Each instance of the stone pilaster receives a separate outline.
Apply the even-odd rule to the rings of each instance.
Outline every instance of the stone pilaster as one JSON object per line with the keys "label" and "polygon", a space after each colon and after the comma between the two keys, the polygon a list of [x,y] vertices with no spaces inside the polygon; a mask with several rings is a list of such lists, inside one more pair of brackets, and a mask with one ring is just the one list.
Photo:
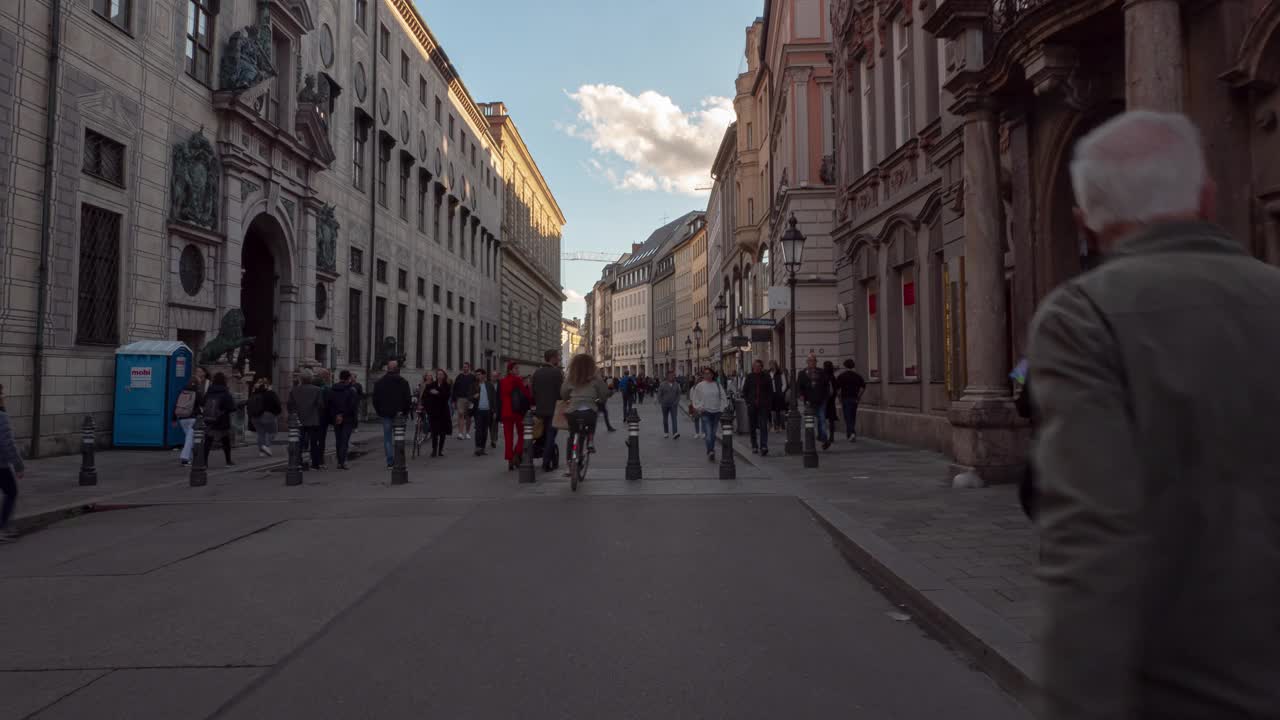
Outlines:
{"label": "stone pilaster", "polygon": [[1128,0],[1124,3],[1126,56],[1126,108],[1178,112],[1184,108],[1186,67],[1180,1],[1176,0]]}
{"label": "stone pilaster", "polygon": [[1002,206],[999,190],[997,122],[994,112],[983,100],[975,99],[964,112],[965,350],[967,358],[967,376],[964,394],[951,408],[949,418],[953,427],[953,452],[961,473],[956,478],[957,487],[1012,480],[1021,465],[1021,444],[1007,376],[1009,360],[1006,333],[1008,307],[1005,293]]}

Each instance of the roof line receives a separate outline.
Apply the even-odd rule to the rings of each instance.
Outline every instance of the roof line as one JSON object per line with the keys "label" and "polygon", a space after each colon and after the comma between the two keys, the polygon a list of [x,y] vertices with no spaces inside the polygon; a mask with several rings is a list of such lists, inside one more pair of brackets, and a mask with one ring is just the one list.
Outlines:
{"label": "roof line", "polygon": [[[515,121],[509,113],[498,115],[485,115],[487,125],[491,125],[496,122],[509,127],[518,142],[518,148],[528,163],[533,169],[541,186],[555,211],[561,225],[567,222],[565,216],[538,165],[519,131]],[[480,103],[481,107],[488,107],[506,104],[500,101],[490,101],[492,102]]]}
{"label": "roof line", "polygon": [[407,24],[428,58],[436,67],[445,80],[447,85],[459,99],[464,109],[472,119],[478,130],[487,127],[487,123],[476,102],[463,82],[459,73],[415,6],[408,0],[388,0],[395,8],[403,21]]}

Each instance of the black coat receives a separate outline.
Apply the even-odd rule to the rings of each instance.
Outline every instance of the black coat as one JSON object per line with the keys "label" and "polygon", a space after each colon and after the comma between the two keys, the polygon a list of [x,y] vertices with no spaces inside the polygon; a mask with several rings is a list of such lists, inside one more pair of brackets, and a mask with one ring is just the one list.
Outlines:
{"label": "black coat", "polygon": [[281,402],[275,390],[260,390],[253,391],[248,401],[247,406],[248,415],[251,420],[261,416],[265,413],[270,413],[278,417],[282,412]]}
{"label": "black coat", "polygon": [[393,418],[402,413],[409,414],[413,408],[413,393],[407,380],[400,373],[387,373],[375,383],[373,395],[373,404],[375,412],[381,418]]}
{"label": "black coat", "polygon": [[354,385],[340,382],[332,387],[329,392],[329,398],[327,409],[331,423],[340,415],[343,417],[343,426],[350,424],[353,428],[358,425],[358,413],[360,398]]}
{"label": "black coat", "polygon": [[800,398],[813,405],[815,409],[825,406],[832,394],[832,385],[830,376],[821,368],[816,368],[812,370],[806,370],[800,373],[797,379],[797,391]]}
{"label": "black coat", "polygon": [[202,404],[203,414],[208,418],[211,409],[216,407],[221,411],[217,418],[207,424],[209,430],[229,430],[231,426],[231,416],[237,407],[233,396],[225,385],[215,384],[209,387]]}
{"label": "black coat", "polygon": [[452,385],[447,382],[440,384],[433,381],[424,386],[422,396],[422,402],[432,434],[452,434],[451,413],[449,403],[451,395]]}
{"label": "black coat", "polygon": [[742,389],[743,397],[748,406],[761,410],[772,410],[774,398],[774,383],[767,372],[753,373],[747,376],[743,382]]}

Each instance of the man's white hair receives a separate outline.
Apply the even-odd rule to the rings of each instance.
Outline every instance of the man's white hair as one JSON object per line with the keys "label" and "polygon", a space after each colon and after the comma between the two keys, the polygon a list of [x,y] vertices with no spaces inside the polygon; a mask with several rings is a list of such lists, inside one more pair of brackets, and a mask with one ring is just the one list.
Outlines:
{"label": "man's white hair", "polygon": [[1198,130],[1183,114],[1146,111],[1130,111],[1113,118],[1088,134],[1077,143],[1070,167],[1071,178],[1076,202],[1084,214],[1086,225],[1095,232],[1116,224],[1149,222],[1160,218],[1196,212],[1200,209],[1203,189],[1207,180],[1207,168]]}

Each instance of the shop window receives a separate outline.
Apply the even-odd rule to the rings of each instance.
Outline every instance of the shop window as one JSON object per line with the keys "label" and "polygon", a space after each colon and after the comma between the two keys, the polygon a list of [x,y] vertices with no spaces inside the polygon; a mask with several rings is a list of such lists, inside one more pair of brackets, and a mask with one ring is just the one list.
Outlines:
{"label": "shop window", "polygon": [[918,317],[916,297],[916,281],[914,266],[909,266],[902,269],[900,273],[901,281],[902,305],[902,327],[901,331],[902,343],[901,353],[902,363],[902,377],[909,379],[918,378],[917,357],[917,329]]}

